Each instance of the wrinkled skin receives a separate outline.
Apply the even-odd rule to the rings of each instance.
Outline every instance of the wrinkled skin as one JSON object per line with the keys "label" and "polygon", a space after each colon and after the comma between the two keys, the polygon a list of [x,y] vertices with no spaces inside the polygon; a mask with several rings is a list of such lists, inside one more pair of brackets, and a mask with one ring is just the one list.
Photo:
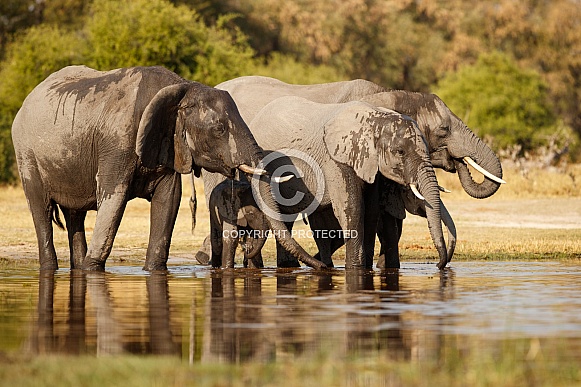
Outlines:
{"label": "wrinkled skin", "polygon": [[[380,86],[366,80],[357,80],[314,85],[296,85],[288,84],[272,78],[256,76],[246,76],[221,83],[217,88],[229,91],[236,101],[242,116],[249,122],[261,108],[274,99],[283,96],[300,96],[316,102],[329,103],[363,100],[375,106],[394,110],[407,115],[417,121],[420,129],[426,138],[433,167],[444,169],[449,172],[457,172],[462,185],[468,194],[476,198],[487,198],[498,190],[501,184],[486,177],[482,183],[478,183],[473,180],[463,159],[467,155],[485,169],[498,178],[502,178],[502,169],[498,158],[487,145],[480,140],[436,95],[403,91],[388,91]],[[403,217],[395,218],[385,209],[389,204],[382,200],[380,204],[381,210],[380,218],[391,217],[386,223],[402,222]],[[399,267],[399,256],[397,246],[386,246],[382,245],[382,255],[389,249],[391,255],[389,261],[398,263],[393,267]],[[378,235],[381,241],[399,241],[399,233],[388,235]],[[403,199],[389,198],[391,202]],[[401,226],[397,232],[401,233]]]}
{"label": "wrinkled skin", "polygon": [[[55,270],[58,266],[53,241],[52,219],[59,225],[58,206],[62,211],[68,228],[71,267],[89,270],[103,270],[128,200],[138,197],[151,201],[151,224],[144,270],[165,270],[172,234],[181,196],[181,173],[200,172],[200,168],[230,176],[241,165],[256,166],[263,154],[241,117],[233,100],[227,92],[185,80],[170,71],[160,67],[135,67],[102,72],[82,66],[71,66],[54,73],[34,89],[25,100],[13,123],[12,136],[20,175],[37,234],[41,270]],[[87,247],[84,225],[87,210],[98,210],[91,243]],[[296,252],[301,247],[293,241],[288,246]],[[303,251],[305,260],[313,259]],[[262,182],[261,186],[268,190],[268,184]]]}
{"label": "wrinkled skin", "polygon": [[254,200],[250,183],[227,179],[218,185],[211,193],[209,200],[212,256],[211,261],[212,266],[217,267],[233,268],[236,250],[240,239],[243,243],[244,255],[244,267],[258,268],[263,267],[261,252],[269,232],[269,223],[264,214],[258,207]]}
{"label": "wrinkled skin", "polygon": [[[279,167],[288,167],[287,171],[307,171],[304,175],[299,172],[290,172],[296,177],[279,185],[282,198],[294,198],[298,193],[302,200],[289,206],[278,205],[283,214],[298,214],[304,211],[314,199],[318,205],[309,218],[330,210],[336,218],[341,230],[353,230],[352,235],[345,238],[346,248],[346,267],[371,267],[373,260],[372,240],[365,239],[365,235],[375,237],[376,217],[377,211],[369,211],[365,206],[377,192],[374,182],[378,174],[404,185],[415,184],[430,203],[428,219],[431,226],[432,236],[443,266],[448,261],[440,220],[440,201],[438,188],[433,169],[430,163],[425,142],[414,121],[405,116],[389,110],[375,108],[366,103],[356,102],[341,104],[320,104],[296,97],[282,97],[270,103],[259,112],[250,124],[250,128],[259,145],[267,151],[287,149],[298,150],[309,156],[321,169],[326,189],[321,197],[317,196],[320,188],[308,162],[300,157],[287,157],[283,153],[263,167],[273,176]],[[219,182],[215,175],[204,174],[204,184],[207,195]],[[279,267],[289,265],[282,253],[277,258]]]}

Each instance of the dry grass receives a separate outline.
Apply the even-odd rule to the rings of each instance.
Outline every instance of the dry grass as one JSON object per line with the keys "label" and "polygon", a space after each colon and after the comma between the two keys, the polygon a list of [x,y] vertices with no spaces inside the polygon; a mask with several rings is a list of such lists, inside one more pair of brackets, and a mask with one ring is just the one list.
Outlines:
{"label": "dry grass", "polygon": [[[489,199],[479,200],[468,197],[463,191],[455,175],[438,172],[439,183],[453,192],[442,196],[456,223],[458,231],[458,242],[455,259],[581,259],[581,195],[578,185],[581,180],[581,165],[572,165],[562,172],[539,170],[529,171],[526,177],[516,169],[505,168],[505,179],[508,183]],[[0,258],[5,264],[12,262],[37,261],[36,239],[32,222],[21,186],[0,188]],[[209,229],[209,221],[201,181],[197,180],[198,202],[198,223],[193,236],[191,232],[191,221],[188,203],[190,192],[189,184],[183,184],[184,188],[181,205],[173,235],[169,263],[196,263],[194,257]],[[149,203],[140,199],[129,202],[116,239],[110,261],[125,261],[142,262],[148,242],[149,218]],[[401,245],[402,260],[436,260],[436,255],[424,219],[408,215],[405,222]],[[55,229],[55,244],[62,267],[68,267],[68,243],[65,231]],[[275,242],[269,239],[265,248],[265,263],[270,266],[275,265]],[[302,238],[298,242],[310,253],[316,253],[316,247],[312,239]],[[90,239],[95,218],[95,212],[90,212],[86,221],[87,234]],[[333,258],[338,266],[343,264],[344,250],[340,249]],[[309,229],[301,222],[297,222],[296,229]]]}

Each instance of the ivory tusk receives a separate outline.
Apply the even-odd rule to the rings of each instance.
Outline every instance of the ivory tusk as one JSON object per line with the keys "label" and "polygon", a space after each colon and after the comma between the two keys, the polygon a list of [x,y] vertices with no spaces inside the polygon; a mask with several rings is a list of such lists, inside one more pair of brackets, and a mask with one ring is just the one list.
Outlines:
{"label": "ivory tusk", "polygon": [[267,171],[263,169],[253,168],[245,164],[242,164],[237,168],[244,172],[250,174],[263,175],[267,174]]}
{"label": "ivory tusk", "polygon": [[278,176],[274,177],[274,181],[277,183],[281,183],[286,182],[290,180],[295,176],[291,174],[292,175],[282,176]]}
{"label": "ivory tusk", "polygon": [[471,158],[467,156],[462,159],[466,162],[466,163],[470,165],[475,169],[490,179],[500,184],[506,184],[506,182],[502,179],[492,174],[486,170],[478,164]]}
{"label": "ivory tusk", "polygon": [[420,193],[417,188],[415,184],[410,184],[409,186],[412,191],[417,198],[421,200],[425,200],[425,199]]}
{"label": "ivory tusk", "polygon": [[442,192],[446,193],[450,193],[452,192],[444,187],[438,185],[439,190]]}

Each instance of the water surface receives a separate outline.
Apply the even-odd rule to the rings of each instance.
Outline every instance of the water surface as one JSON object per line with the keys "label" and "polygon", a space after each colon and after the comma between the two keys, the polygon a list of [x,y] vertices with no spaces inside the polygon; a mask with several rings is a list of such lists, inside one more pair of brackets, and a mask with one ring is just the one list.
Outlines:
{"label": "water surface", "polygon": [[110,266],[105,273],[88,273],[63,269],[53,273],[25,270],[7,269],[0,271],[0,352],[24,351],[34,354],[58,353],[103,355],[125,353],[174,355],[191,362],[283,361],[301,355],[329,353],[339,356],[382,356],[398,359],[438,359],[448,347],[482,350],[484,345],[493,348],[506,340],[535,339],[543,345],[564,345],[581,360],[581,267],[578,263],[536,262],[482,262],[456,262],[444,271],[439,271],[434,264],[404,263],[400,270],[350,272],[343,269],[316,272],[310,269],[218,270],[202,266],[171,266],[167,273],[148,273],[134,266]]}

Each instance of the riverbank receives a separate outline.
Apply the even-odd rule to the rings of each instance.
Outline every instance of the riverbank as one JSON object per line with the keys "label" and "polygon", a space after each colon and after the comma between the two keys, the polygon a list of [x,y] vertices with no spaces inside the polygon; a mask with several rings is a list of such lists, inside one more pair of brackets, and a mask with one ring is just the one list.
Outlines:
{"label": "riverbank", "polygon": [[[581,181],[581,165],[573,165],[561,171],[536,170],[523,172],[513,168],[505,171],[507,183],[491,198],[480,200],[471,198],[464,193],[455,175],[438,172],[439,183],[451,190],[451,194],[442,194],[442,199],[454,219],[458,232],[458,242],[454,260],[502,259],[581,259],[581,194],[578,186]],[[5,264],[37,260],[37,244],[32,221],[21,186],[0,187],[0,260]],[[197,227],[192,236],[189,204],[190,186],[185,175],[181,205],[173,235],[169,264],[196,263],[194,257],[209,229],[209,218],[205,203],[202,181],[197,178],[198,206]],[[147,246],[147,237],[149,230],[149,203],[144,200],[137,199],[129,202],[115,241],[110,260],[142,262]],[[400,246],[402,263],[408,260],[436,260],[436,254],[431,241],[425,219],[407,214]],[[66,232],[55,228],[54,237],[57,251],[62,267],[68,267],[68,244]],[[265,248],[265,265],[274,265],[274,242],[270,237]],[[311,253],[316,253],[316,247],[311,238],[299,238],[299,242]],[[87,235],[90,239],[95,218],[95,212],[89,212],[86,222]],[[343,265],[344,251],[340,249],[334,256],[335,265]],[[296,229],[309,229],[301,222],[297,222]]]}

